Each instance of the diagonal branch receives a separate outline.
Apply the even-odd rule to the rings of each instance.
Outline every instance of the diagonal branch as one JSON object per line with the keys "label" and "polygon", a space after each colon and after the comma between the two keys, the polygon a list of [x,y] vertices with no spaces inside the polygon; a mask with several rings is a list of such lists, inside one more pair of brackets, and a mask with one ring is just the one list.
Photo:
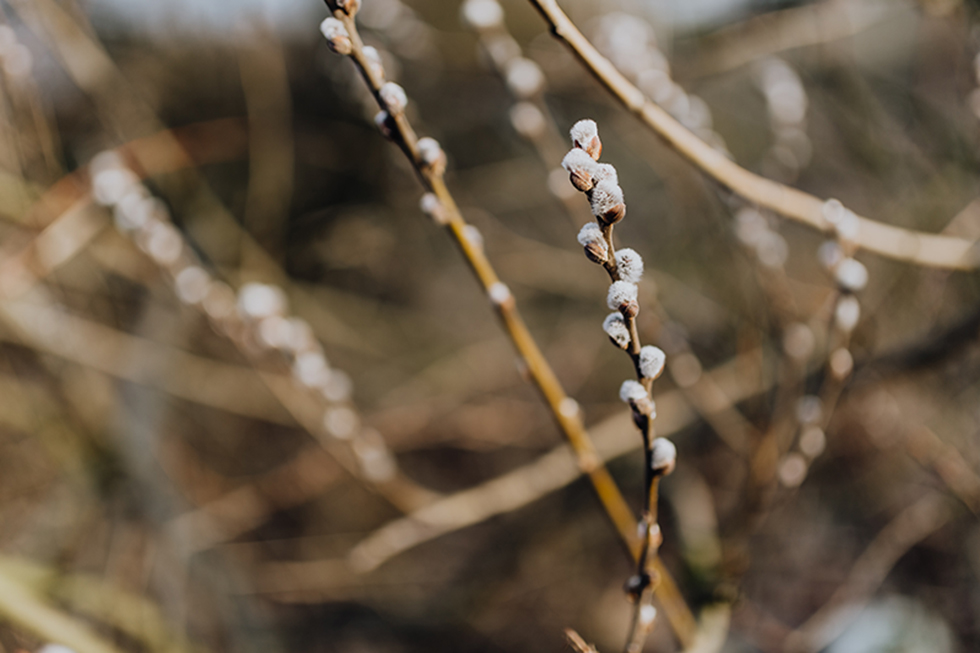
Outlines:
{"label": "diagonal branch", "polygon": [[[568,46],[598,80],[631,112],[692,164],[713,179],[744,199],[766,209],[824,232],[832,232],[833,226],[822,214],[824,201],[807,193],[762,177],[743,168],[704,142],[649,99],[598,51],[559,7],[556,0],[529,0],[549,25],[551,32]],[[860,248],[890,258],[929,267],[968,270],[980,267],[980,252],[971,241],[959,238],[925,233],[889,225],[858,216],[859,229],[853,241]]]}

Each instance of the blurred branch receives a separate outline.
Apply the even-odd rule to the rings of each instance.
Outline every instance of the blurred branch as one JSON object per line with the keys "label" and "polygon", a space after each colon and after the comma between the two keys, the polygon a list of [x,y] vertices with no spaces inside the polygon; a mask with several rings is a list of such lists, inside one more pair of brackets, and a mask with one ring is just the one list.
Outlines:
{"label": "blurred branch", "polygon": [[[823,232],[831,232],[834,226],[822,215],[824,201],[807,193],[764,178],[741,167],[697,137],[661,108],[652,102],[605,58],[595,48],[559,7],[556,0],[529,0],[549,25],[553,34],[568,46],[602,84],[631,112],[700,170],[747,201]],[[852,242],[860,248],[891,258],[924,266],[965,270],[980,267],[980,254],[971,241],[953,237],[923,233],[878,222],[858,216],[859,229]]]}
{"label": "blurred branch", "polygon": [[682,75],[697,77],[725,73],[765,57],[792,49],[830,43],[852,37],[882,22],[897,3],[878,0],[823,0],[816,3],[769,12],[721,29],[699,40],[699,52],[692,62],[679,64]]}
{"label": "blurred branch", "polygon": [[[243,224],[248,233],[264,244],[267,250],[282,255],[282,234],[278,232],[286,225],[292,195],[294,151],[289,80],[282,45],[274,35],[266,30],[252,28],[239,51],[239,66],[249,124],[249,175],[243,220]],[[250,250],[243,251],[242,268],[253,267],[246,258]]]}
{"label": "blurred branch", "polygon": [[901,511],[884,527],[855,562],[847,579],[833,594],[825,604],[785,640],[785,651],[808,651],[821,650],[836,639],[861,612],[861,608],[866,605],[893,567],[911,548],[946,524],[952,517],[952,512],[946,500],[939,494],[929,493]]}
{"label": "blurred branch", "polygon": [[78,653],[119,653],[119,649],[103,639],[84,623],[56,608],[39,596],[34,590],[15,578],[8,569],[0,568],[0,613],[16,625],[32,632],[43,640],[67,645]]}
{"label": "blurred branch", "polygon": [[[0,576],[5,575],[11,580],[38,590],[42,589],[53,597],[70,605],[72,609],[111,626],[145,644],[147,650],[159,653],[187,653],[200,651],[199,647],[193,647],[168,624],[158,608],[152,601],[116,587],[102,579],[86,574],[75,573],[61,575],[56,570],[27,559],[0,556]],[[75,640],[60,640],[50,636],[51,641],[60,641],[81,652]]]}
{"label": "blurred branch", "polygon": [[[258,385],[254,370],[202,358],[119,331],[73,315],[42,300],[41,296],[35,293],[19,301],[0,302],[0,316],[16,329],[18,342],[121,379],[156,388],[185,400],[242,415],[289,426],[295,423],[276,401]],[[290,379],[266,375],[265,382],[291,387]],[[134,367],[132,360],[141,361]]]}

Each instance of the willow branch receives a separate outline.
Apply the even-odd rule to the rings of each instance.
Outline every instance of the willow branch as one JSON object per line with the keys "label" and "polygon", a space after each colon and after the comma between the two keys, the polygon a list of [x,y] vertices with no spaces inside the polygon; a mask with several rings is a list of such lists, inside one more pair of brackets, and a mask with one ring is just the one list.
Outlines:
{"label": "willow branch", "polygon": [[[554,418],[573,451],[579,468],[587,475],[607,515],[612,522],[633,559],[639,560],[641,544],[636,535],[636,523],[633,514],[611,475],[605,467],[585,429],[577,403],[567,395],[524,322],[507,287],[503,284],[480,246],[467,237],[467,225],[444,181],[442,167],[425,161],[419,148],[419,139],[403,111],[393,109],[382,95],[384,77],[368,58],[353,18],[332,3],[328,3],[334,17],[343,24],[351,43],[350,56],[375,98],[380,108],[388,113],[385,123],[393,139],[408,158],[422,183],[439,201],[442,220],[478,281],[490,297],[506,332],[525,365],[532,380],[544,398]],[[656,569],[664,579],[662,600],[674,630],[682,641],[689,642],[695,630],[695,620],[659,560]]]}
{"label": "willow branch", "polygon": [[[762,177],[743,168],[694,135],[660,107],[652,102],[599,52],[560,8],[555,0],[529,0],[549,25],[551,32],[568,46],[598,80],[631,112],[681,155],[714,180],[749,202],[824,232],[831,232],[833,227],[822,214],[823,200],[807,193]],[[980,267],[980,252],[971,241],[959,238],[925,233],[889,225],[859,216],[859,230],[853,241],[860,248],[893,259],[929,267],[968,270]]]}

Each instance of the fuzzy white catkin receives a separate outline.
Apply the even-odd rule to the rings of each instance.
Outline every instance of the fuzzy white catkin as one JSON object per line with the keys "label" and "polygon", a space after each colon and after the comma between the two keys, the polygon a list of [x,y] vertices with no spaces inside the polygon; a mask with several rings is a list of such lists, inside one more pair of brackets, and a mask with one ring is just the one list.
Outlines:
{"label": "fuzzy white catkin", "polygon": [[192,265],[185,268],[178,273],[174,281],[176,293],[181,302],[192,305],[202,302],[205,298],[209,289],[209,285],[211,281],[210,275],[202,268],[198,266]]}
{"label": "fuzzy white catkin", "polygon": [[374,46],[363,46],[362,52],[366,61],[367,61],[373,75],[379,79],[383,80],[386,76],[381,54]]}
{"label": "fuzzy white catkin", "polygon": [[105,206],[113,206],[129,193],[139,182],[138,177],[130,170],[126,168],[109,168],[96,172],[92,180],[92,190],[95,201],[99,204]]}
{"label": "fuzzy white catkin", "polygon": [[639,360],[640,371],[644,378],[655,379],[661,374],[665,366],[666,356],[664,352],[658,347],[648,345],[641,348]]}
{"label": "fuzzy white catkin", "polygon": [[654,471],[661,470],[670,473],[673,469],[676,463],[676,447],[669,439],[663,438],[656,438],[651,444],[651,450],[652,454],[651,467]]}
{"label": "fuzzy white catkin", "polygon": [[421,210],[428,215],[433,215],[440,209],[441,204],[437,196],[434,193],[428,192],[421,196],[419,205]]}
{"label": "fuzzy white catkin", "polygon": [[820,263],[825,269],[830,270],[834,268],[843,258],[843,253],[839,244],[834,241],[826,241],[818,247],[817,257]]}
{"label": "fuzzy white catkin", "polygon": [[339,54],[346,55],[350,54],[352,50],[352,46],[348,31],[341,21],[332,17],[328,17],[320,25],[321,32],[327,41],[331,49]]}
{"label": "fuzzy white catkin", "polygon": [[825,220],[832,226],[837,224],[843,217],[845,208],[839,200],[831,198],[825,201],[821,209],[821,213]]}
{"label": "fuzzy white catkin", "polygon": [[507,285],[501,282],[495,282],[488,290],[488,295],[492,303],[499,306],[502,305],[511,298],[511,293]]}
{"label": "fuzzy white catkin", "polygon": [[503,10],[497,0],[467,0],[463,5],[461,9],[463,20],[472,28],[478,30],[483,30],[492,28],[498,26],[503,22],[504,14]]}
{"label": "fuzzy white catkin", "polygon": [[583,150],[576,148],[572,148],[562,160],[562,167],[570,173],[575,172],[579,172],[594,177],[599,165]]}
{"label": "fuzzy white catkin", "polygon": [[835,276],[838,283],[847,290],[854,291],[862,290],[866,286],[868,279],[868,272],[864,265],[852,258],[846,258],[840,262],[836,269]]}
{"label": "fuzzy white catkin", "polygon": [[620,348],[625,349],[629,344],[631,337],[628,329],[622,316],[619,312],[613,312],[606,317],[603,323],[603,330]]}
{"label": "fuzzy white catkin", "polygon": [[860,318],[860,305],[856,297],[851,296],[847,296],[840,299],[835,309],[835,318],[837,326],[843,331],[848,332],[852,331],[856,326]]}
{"label": "fuzzy white catkin", "polygon": [[393,82],[386,82],[379,91],[379,95],[390,113],[399,114],[403,112],[407,105],[407,96],[403,88],[399,85]]}
{"label": "fuzzy white catkin", "polygon": [[592,119],[583,119],[575,123],[570,130],[570,136],[573,143],[577,148],[587,146],[598,133],[597,124]]}
{"label": "fuzzy white catkin", "polygon": [[259,319],[276,314],[282,314],[286,312],[287,300],[283,291],[275,286],[259,283],[247,283],[240,288],[238,295],[238,306],[243,316],[254,319]]}
{"label": "fuzzy white catkin", "polygon": [[622,383],[619,395],[621,400],[626,403],[640,401],[649,397],[648,393],[641,383],[634,380],[627,380]]}
{"label": "fuzzy white catkin", "polygon": [[610,309],[617,310],[624,305],[636,301],[638,293],[637,285],[624,281],[615,281],[610,286],[607,298],[607,304]]}
{"label": "fuzzy white catkin", "polygon": [[444,154],[440,144],[434,138],[428,137],[424,137],[418,140],[417,146],[421,160],[427,165],[433,165],[437,163],[443,158]]}
{"label": "fuzzy white catkin", "polygon": [[589,222],[582,227],[578,233],[577,237],[578,243],[584,247],[593,243],[600,243],[605,245],[605,240],[600,227],[594,222]]}
{"label": "fuzzy white catkin", "polygon": [[614,182],[608,179],[599,181],[595,186],[592,191],[591,203],[593,215],[598,216],[602,216],[610,210],[620,204],[624,203],[624,199],[622,189]]}
{"label": "fuzzy white catkin", "polygon": [[596,163],[593,176],[597,182],[602,181],[608,181],[614,184],[618,185],[618,174],[614,166],[610,164],[600,163]]}
{"label": "fuzzy white catkin", "polygon": [[641,256],[634,250],[630,248],[624,248],[617,251],[615,256],[617,265],[617,269],[620,279],[629,283],[638,284],[642,277],[644,269],[644,264]]}
{"label": "fuzzy white catkin", "polygon": [[521,101],[514,105],[509,112],[511,123],[515,130],[523,137],[527,139],[534,139],[542,134],[546,126],[546,119],[538,107],[531,103],[526,101]]}
{"label": "fuzzy white catkin", "polygon": [[544,74],[538,64],[531,60],[524,58],[516,58],[508,64],[505,77],[509,89],[515,96],[521,99],[526,99],[533,96],[543,89],[545,82]]}

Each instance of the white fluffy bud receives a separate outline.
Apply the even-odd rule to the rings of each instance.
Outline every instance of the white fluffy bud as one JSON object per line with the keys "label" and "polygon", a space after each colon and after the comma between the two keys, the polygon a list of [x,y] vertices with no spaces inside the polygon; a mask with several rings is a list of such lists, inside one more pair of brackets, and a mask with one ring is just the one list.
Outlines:
{"label": "white fluffy bud", "polygon": [[536,138],[542,134],[546,126],[546,119],[538,107],[531,103],[526,101],[521,101],[514,105],[509,112],[511,123],[515,130],[523,137],[530,140]]}
{"label": "white fluffy bud", "polygon": [[642,277],[644,269],[644,264],[642,258],[636,251],[630,248],[624,248],[617,251],[615,256],[620,280],[635,284],[639,283]]}
{"label": "white fluffy bud", "polygon": [[348,55],[352,52],[352,45],[348,31],[341,21],[332,17],[328,17],[321,23],[320,28],[331,50],[339,54]]}
{"label": "white fluffy bud", "polygon": [[438,224],[443,225],[448,224],[449,220],[448,216],[442,204],[438,198],[434,193],[429,192],[422,195],[420,202],[420,207],[422,211],[430,217]]}
{"label": "white fluffy bud", "polygon": [[610,286],[607,298],[607,304],[610,309],[615,310],[621,310],[623,306],[636,302],[638,293],[637,285],[626,281],[615,281]]}
{"label": "white fluffy bud", "polygon": [[861,290],[866,286],[868,279],[868,272],[864,265],[852,258],[848,258],[841,261],[837,267],[835,274],[837,282],[844,288],[853,292]]}
{"label": "white fluffy bud", "polygon": [[417,144],[420,160],[426,166],[432,168],[436,174],[442,174],[445,170],[447,159],[446,155],[444,151],[436,140],[430,137],[422,137]]}
{"label": "white fluffy bud", "polygon": [[594,170],[593,175],[596,182],[603,181],[609,181],[614,184],[618,185],[618,174],[615,167],[613,165],[604,163],[597,163]]}
{"label": "white fluffy bud", "polygon": [[661,475],[668,475],[673,471],[676,465],[676,457],[677,453],[675,445],[669,440],[665,438],[656,438],[651,444],[651,470]]}
{"label": "white fluffy bud", "polygon": [[594,262],[602,264],[606,262],[608,258],[608,247],[606,241],[600,228],[596,223],[590,222],[582,227],[577,236],[577,240],[583,247],[588,258]]}
{"label": "white fluffy bud", "polygon": [[648,345],[641,348],[639,359],[639,366],[642,377],[650,379],[655,379],[660,376],[663,371],[665,365],[666,357],[665,353],[658,347]]}
{"label": "white fluffy bud", "polygon": [[622,316],[619,312],[609,313],[603,323],[603,330],[615,344],[622,349],[626,349],[629,345],[631,338],[629,330]]}
{"label": "white fluffy bud", "polygon": [[825,241],[818,249],[817,256],[820,263],[826,270],[831,270],[839,264],[843,258],[843,253],[839,244],[834,241]]}
{"label": "white fluffy bud", "polygon": [[599,139],[597,125],[593,120],[588,119],[584,119],[575,123],[571,129],[570,134],[574,147],[579,148],[588,153],[591,158],[597,161],[601,153],[601,140]]}
{"label": "white fluffy bud", "polygon": [[594,183],[594,174],[597,168],[596,162],[584,151],[578,148],[574,148],[566,154],[562,161],[562,167],[569,172],[571,183],[579,190],[583,192],[592,190]]}
{"label": "white fluffy bud", "polygon": [[496,27],[502,24],[504,16],[503,10],[497,0],[467,0],[463,5],[461,9],[461,14],[464,22],[474,29],[479,30],[484,30]]}
{"label": "white fluffy bud", "polygon": [[545,81],[544,75],[539,65],[531,60],[524,58],[516,58],[508,64],[505,77],[508,87],[513,94],[519,98],[526,99],[533,96],[543,89]]}
{"label": "white fluffy bud", "polygon": [[394,114],[399,114],[403,112],[407,105],[407,96],[403,88],[399,85],[393,82],[387,82],[379,89],[379,94],[389,113]]}
{"label": "white fluffy bud", "polygon": [[242,316],[254,319],[259,319],[277,314],[285,314],[287,306],[287,300],[283,291],[276,286],[259,283],[249,283],[242,286],[238,293],[238,306]]}
{"label": "white fluffy bud", "polygon": [[610,180],[602,180],[596,183],[592,191],[591,204],[593,215],[600,217],[606,216],[614,212],[619,206],[624,204],[624,198],[622,190],[616,183]]}
{"label": "white fluffy bud", "polygon": [[649,394],[640,382],[633,380],[627,380],[622,383],[619,394],[620,398],[624,403],[637,402],[649,398]]}
{"label": "white fluffy bud", "polygon": [[848,295],[839,300],[835,309],[835,320],[838,327],[845,332],[850,332],[855,328],[860,318],[860,305],[857,299],[853,296]]}

